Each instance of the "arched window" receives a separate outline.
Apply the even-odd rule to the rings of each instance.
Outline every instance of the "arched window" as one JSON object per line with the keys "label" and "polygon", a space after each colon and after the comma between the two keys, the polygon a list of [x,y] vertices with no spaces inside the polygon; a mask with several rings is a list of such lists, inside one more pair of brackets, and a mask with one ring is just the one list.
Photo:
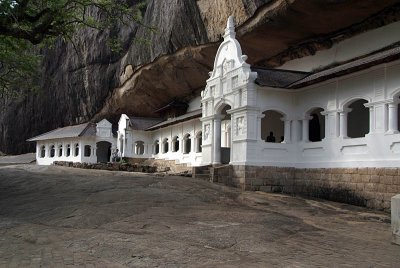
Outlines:
{"label": "arched window", "polygon": [[367,103],[367,101],[363,99],[360,99],[355,101],[348,105],[349,111],[347,115],[347,136],[351,138],[365,137],[365,135],[369,133],[369,109],[363,105]]}
{"label": "arched window", "polygon": [[202,131],[199,131],[196,135],[196,151],[197,153],[202,152]]}
{"label": "arched window", "polygon": [[40,149],[40,158],[44,158],[46,154],[46,148],[43,144]]}
{"label": "arched window", "polygon": [[63,153],[63,146],[61,143],[58,147],[58,157],[62,157]]}
{"label": "arched window", "polygon": [[50,150],[50,156],[52,159],[55,155],[55,145],[51,145]]}
{"label": "arched window", "polygon": [[184,150],[183,153],[185,154],[189,154],[191,151],[191,139],[190,134],[186,134],[183,139],[183,147],[184,145],[183,150]]}
{"label": "arched window", "polygon": [[79,156],[79,145],[80,144],[76,143],[74,149],[75,149],[74,154],[75,152],[74,156]]}
{"label": "arched window", "polygon": [[172,152],[178,152],[179,150],[179,138],[180,137],[176,136],[172,139]]}
{"label": "arched window", "polygon": [[154,154],[159,154],[160,149],[159,146],[159,142],[157,139],[154,143]]}
{"label": "arched window", "polygon": [[91,146],[89,145],[85,145],[84,148],[84,157],[90,157],[91,155]]}
{"label": "arched window", "polygon": [[162,146],[162,153],[167,153],[169,150],[169,143],[167,138],[166,137],[163,141]]}
{"label": "arched window", "polygon": [[138,155],[143,155],[144,153],[144,142],[142,141],[136,141],[135,144],[135,154]]}
{"label": "arched window", "polygon": [[261,139],[267,142],[276,142],[278,143],[283,142],[284,136],[284,123],[282,119],[285,115],[275,110],[268,110],[263,112],[264,116],[261,120]]}
{"label": "arched window", "polygon": [[66,151],[66,157],[69,157],[71,154],[71,145],[69,144],[67,144]]}
{"label": "arched window", "polygon": [[311,118],[309,122],[309,141],[312,142],[316,142],[321,141],[324,137],[325,139],[325,117],[320,113],[324,110],[321,108],[314,108],[309,114],[310,118]]}

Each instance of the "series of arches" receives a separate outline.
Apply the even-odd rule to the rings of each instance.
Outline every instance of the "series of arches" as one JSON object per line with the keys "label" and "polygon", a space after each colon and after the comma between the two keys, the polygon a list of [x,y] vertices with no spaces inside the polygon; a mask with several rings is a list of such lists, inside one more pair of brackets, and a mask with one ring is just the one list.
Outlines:
{"label": "series of arches", "polygon": [[[40,150],[39,157],[41,158],[50,157],[48,158],[61,157],[69,157],[71,156],[71,144],[67,144],[65,145],[61,144],[57,146],[57,149],[55,144],[48,145],[50,146],[42,145],[40,146]],[[79,156],[80,149],[79,151],[80,146],[79,143],[75,143],[73,147],[73,154],[72,156],[76,157]],[[91,146],[89,145],[85,145],[84,148],[84,156],[86,157],[90,157],[91,155]]]}
{"label": "series of arches", "polygon": [[100,141],[96,143],[96,149],[93,149],[94,145],[92,144],[83,144],[81,149],[81,144],[77,142],[73,143],[61,144],[48,144],[40,145],[38,154],[39,158],[60,158],[64,157],[66,158],[75,157],[79,157],[82,153],[82,157],[88,158],[93,157],[96,153],[97,162],[110,162],[112,144],[107,141]]}
{"label": "series of arches", "polygon": [[[361,98],[356,98],[346,102],[343,106],[343,115],[346,119],[346,123],[343,127],[342,136],[349,138],[358,138],[363,137],[370,132],[370,114],[369,109],[367,106],[368,100]],[[267,142],[285,143],[285,131],[288,131],[285,127],[285,122],[287,115],[283,112],[277,109],[268,109],[263,112],[264,117],[261,120],[261,139]],[[321,107],[314,107],[306,111],[301,124],[305,124],[306,131],[302,130],[302,140],[309,142],[318,142],[325,138],[325,109]],[[400,115],[400,108],[398,112]]]}
{"label": "series of arches", "polygon": [[194,152],[198,153],[202,153],[202,131],[198,131],[194,137],[189,133],[186,133],[181,139],[178,135],[174,136],[170,142],[169,138],[164,138],[161,143],[158,139],[154,141],[153,146],[153,154],[157,155],[161,153],[164,154],[171,152],[173,153],[180,152],[180,151],[184,154],[188,154],[192,152],[192,142],[196,143],[195,144]]}

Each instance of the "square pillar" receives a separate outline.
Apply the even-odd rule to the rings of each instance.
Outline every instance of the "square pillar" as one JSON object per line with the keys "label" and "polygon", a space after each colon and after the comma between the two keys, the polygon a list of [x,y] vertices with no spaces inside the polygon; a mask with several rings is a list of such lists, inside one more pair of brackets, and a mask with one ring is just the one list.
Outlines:
{"label": "square pillar", "polygon": [[302,120],[302,141],[305,142],[309,142],[309,120],[313,119],[309,116],[308,116],[303,119]]}
{"label": "square pillar", "polygon": [[282,143],[291,143],[291,120],[287,119],[285,117],[280,119],[283,121],[284,121],[284,139]]}
{"label": "square pillar", "polygon": [[392,234],[392,243],[399,245],[400,245],[400,194],[397,195],[391,198],[391,216]]}
{"label": "square pillar", "polygon": [[347,138],[347,121],[348,117],[347,117],[349,112],[351,112],[351,109],[347,108],[339,112],[339,136],[342,138]]}
{"label": "square pillar", "polygon": [[222,117],[219,115],[220,116],[215,116],[213,120],[213,164],[220,164],[221,162],[221,121]]}
{"label": "square pillar", "polygon": [[337,110],[333,110],[329,111],[325,111],[320,113],[325,116],[325,139],[328,138],[332,138],[339,137],[340,133],[340,125],[339,114]]}
{"label": "square pillar", "polygon": [[296,142],[301,141],[301,121],[297,119],[296,119],[292,121],[292,133],[291,131],[292,136],[291,137],[293,142]]}
{"label": "square pillar", "polygon": [[388,129],[387,133],[390,134],[392,134],[399,133],[398,128],[399,128],[398,123],[398,103],[390,103],[387,105],[388,111]]}

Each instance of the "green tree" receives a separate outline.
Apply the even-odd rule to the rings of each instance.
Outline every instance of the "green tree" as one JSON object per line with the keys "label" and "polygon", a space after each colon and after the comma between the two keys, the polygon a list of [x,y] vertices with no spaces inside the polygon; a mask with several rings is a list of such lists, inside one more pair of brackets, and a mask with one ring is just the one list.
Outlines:
{"label": "green tree", "polygon": [[[32,85],[39,69],[40,56],[38,52],[40,47],[52,44],[56,38],[62,38],[67,41],[72,41],[73,34],[81,27],[88,27],[100,30],[104,30],[117,22],[129,25],[133,22],[141,23],[143,11],[146,5],[146,1],[104,0],[0,0],[0,95],[14,95],[20,93],[19,88],[25,88],[25,85]],[[118,49],[118,42],[110,40],[110,49]],[[100,16],[95,15],[100,12]]]}

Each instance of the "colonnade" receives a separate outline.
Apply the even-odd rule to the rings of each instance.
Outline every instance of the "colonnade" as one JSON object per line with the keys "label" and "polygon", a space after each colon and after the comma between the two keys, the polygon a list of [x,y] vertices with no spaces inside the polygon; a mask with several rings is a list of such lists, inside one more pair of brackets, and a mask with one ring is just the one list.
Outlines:
{"label": "colonnade", "polygon": [[[399,133],[398,114],[398,110],[399,102],[385,102],[367,103],[363,105],[369,109],[369,134],[377,133],[390,134]],[[332,138],[337,137],[344,138],[348,138],[348,114],[353,110],[346,107],[340,110],[331,110],[320,112],[325,118],[325,138]],[[309,123],[312,118],[308,113],[305,117],[301,118],[290,119],[287,115],[281,119],[284,123],[284,143],[299,142],[309,142]],[[261,122],[260,125],[261,130]]]}

